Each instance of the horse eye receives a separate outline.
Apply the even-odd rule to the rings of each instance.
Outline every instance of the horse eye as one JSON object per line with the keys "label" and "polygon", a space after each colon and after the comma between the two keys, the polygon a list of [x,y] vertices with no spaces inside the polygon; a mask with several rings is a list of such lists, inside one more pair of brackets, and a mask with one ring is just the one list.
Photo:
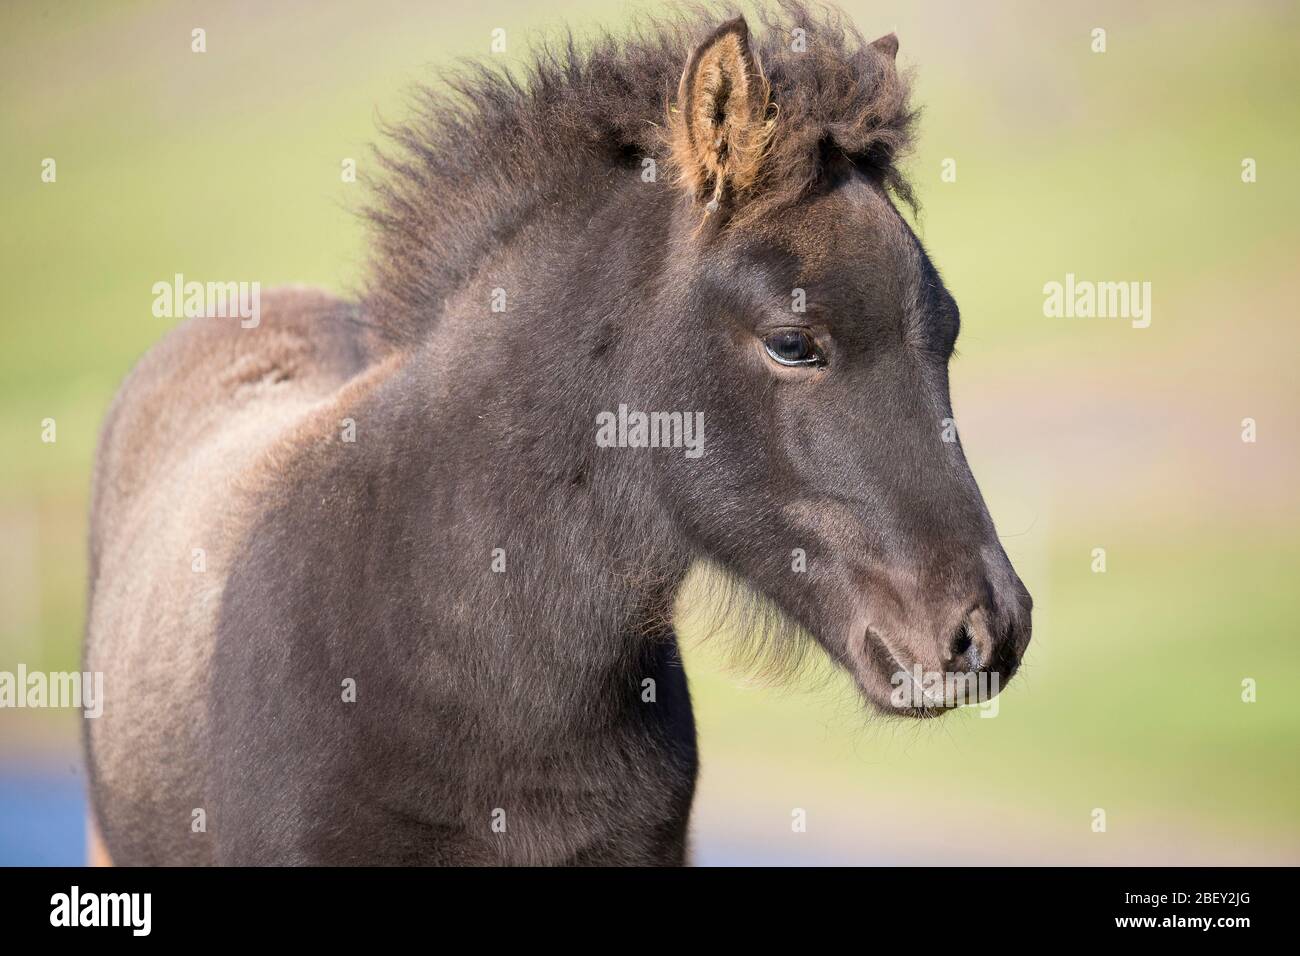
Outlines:
{"label": "horse eye", "polygon": [[778,363],[785,366],[806,366],[823,364],[824,360],[810,333],[803,329],[790,328],[778,330],[770,334],[762,341],[769,356]]}

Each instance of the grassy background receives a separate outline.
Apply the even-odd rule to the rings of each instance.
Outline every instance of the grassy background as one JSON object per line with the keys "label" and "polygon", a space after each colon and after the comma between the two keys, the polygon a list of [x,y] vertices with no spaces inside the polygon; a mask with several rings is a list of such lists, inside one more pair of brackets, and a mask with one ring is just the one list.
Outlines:
{"label": "grassy background", "polygon": [[[1299,698],[1289,692],[1300,676],[1295,412],[1300,194],[1294,96],[1300,85],[1300,18],[1295,4],[1094,4],[1087,12],[1032,3],[851,3],[845,11],[870,36],[896,29],[924,111],[921,146],[909,165],[924,206],[918,227],[964,312],[952,391],[968,453],[1012,558],[1036,598],[1035,642],[994,720],[967,713],[921,727],[866,719],[842,680],[783,689],[755,686],[699,641],[688,651],[705,762],[695,829],[703,857],[719,861],[970,862],[1300,862]],[[7,228],[0,235],[0,450],[0,667],[75,668],[83,616],[85,514],[90,460],[100,418],[122,374],[170,323],[151,317],[152,283],[171,276],[309,283],[345,293],[357,284],[366,252],[354,209],[362,189],[339,178],[345,156],[366,167],[377,118],[401,116],[408,86],[457,56],[486,56],[492,28],[506,27],[511,58],[561,24],[614,26],[649,4],[481,2],[470,6],[374,0],[361,11],[346,3],[5,4],[0,10],[0,185]],[[1084,279],[1152,282],[1153,324],[1044,318],[1042,286],[1070,272]],[[75,719],[63,714],[0,711],[0,760],[74,762]],[[190,53],[191,28],[207,29],[207,53]],[[1257,159],[1258,183],[1241,183],[1242,158]],[[41,443],[41,419],[57,419],[58,442]],[[1107,29],[1107,53],[1090,52],[1092,28]],[[1240,441],[1240,421],[1257,419],[1258,443]],[[808,810],[808,833],[790,831],[794,807]],[[1258,681],[1258,703],[1240,701],[1242,679]],[[57,159],[57,183],[40,182],[43,158]],[[1107,549],[1107,573],[1089,570],[1094,547]],[[1106,809],[1107,833],[1090,831],[1092,809]],[[940,181],[943,159],[957,159],[957,182]],[[681,628],[698,631],[687,599]]]}

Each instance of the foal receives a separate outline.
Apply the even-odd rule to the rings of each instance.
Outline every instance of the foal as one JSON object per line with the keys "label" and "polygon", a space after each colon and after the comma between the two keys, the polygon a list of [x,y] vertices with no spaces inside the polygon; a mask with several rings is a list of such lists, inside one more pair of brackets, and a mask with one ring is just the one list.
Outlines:
{"label": "foal", "polygon": [[[524,81],[486,70],[459,80],[398,130],[373,205],[374,263],[368,294],[355,305],[303,288],[266,295],[256,328],[219,318],[188,320],[143,358],[119,393],[105,424],[94,476],[87,667],[106,673],[107,704],[86,735],[96,819],[114,863],[674,864],[683,863],[698,759],[690,701],[671,621],[672,602],[692,562],[712,562],[781,612],[780,641],[808,635],[853,676],[868,703],[888,713],[930,717],[954,703],[915,686],[914,672],[1012,675],[1030,637],[1030,598],[1008,562],[951,426],[947,366],[959,328],[958,308],[890,196],[908,194],[895,165],[912,123],[892,34],[869,44],[833,17],[785,4],[757,42],[743,20],[665,24],[630,40],[541,55]],[[666,416],[668,441],[644,442],[631,414]],[[672,423],[691,421],[700,454],[673,440]],[[791,49],[792,28],[805,30],[806,48]]]}

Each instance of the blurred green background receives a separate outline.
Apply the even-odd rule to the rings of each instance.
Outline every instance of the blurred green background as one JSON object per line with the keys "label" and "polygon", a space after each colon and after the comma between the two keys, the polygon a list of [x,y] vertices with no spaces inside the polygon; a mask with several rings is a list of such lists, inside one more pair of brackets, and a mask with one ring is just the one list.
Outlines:
{"label": "blurred green background", "polygon": [[[842,679],[773,689],[729,667],[712,642],[690,641],[687,660],[697,705],[703,768],[694,829],[699,863],[1300,863],[1300,633],[1296,404],[1297,278],[1300,244],[1296,93],[1300,86],[1300,17],[1295,3],[1212,4],[854,3],[843,8],[868,37],[896,30],[924,112],[920,147],[908,165],[924,207],[917,226],[964,312],[952,394],[965,446],[1011,557],[1036,599],[1034,645],[993,720],[969,711],[919,726],[867,717]],[[613,26],[656,5],[601,2],[355,3],[9,3],[0,8],[0,185],[6,227],[0,237],[0,668],[76,669],[83,622],[87,496],[93,446],[106,405],[128,367],[172,322],[151,316],[152,283],[172,277],[303,282],[346,293],[358,287],[366,252],[356,210],[365,187],[341,181],[346,157],[366,174],[377,118],[400,118],[410,86],[458,56],[487,57],[492,29],[506,28],[510,59],[564,24]],[[0,862],[76,862],[82,832],[77,718],[66,712],[0,711]],[[1152,282],[1153,323],[1043,317],[1043,285],[1070,272],[1083,279]],[[688,596],[681,623],[688,640],[701,630]],[[206,29],[207,53],[190,52],[194,27]],[[1242,159],[1257,161],[1258,182],[1242,182]],[[43,159],[57,160],[57,182],[41,182]],[[44,418],[57,420],[57,442],[41,442]],[[1257,420],[1258,441],[1241,441],[1245,417]],[[1106,549],[1107,572],[1093,573],[1093,548]],[[807,833],[791,830],[794,808],[807,811]],[[1106,810],[1107,832],[1092,832],[1093,809]],[[1241,701],[1244,679],[1257,681],[1257,702]],[[944,159],[956,160],[956,182],[940,179]],[[1105,53],[1091,50],[1097,27],[1107,30]]]}

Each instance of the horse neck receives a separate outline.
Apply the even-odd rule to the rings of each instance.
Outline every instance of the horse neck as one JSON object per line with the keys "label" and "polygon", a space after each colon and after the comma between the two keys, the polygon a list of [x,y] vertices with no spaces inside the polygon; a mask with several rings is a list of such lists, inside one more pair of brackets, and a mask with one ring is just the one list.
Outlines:
{"label": "horse neck", "polygon": [[573,408],[561,410],[531,403],[537,386],[479,374],[473,362],[460,373],[449,371],[442,348],[432,346],[411,357],[375,399],[389,473],[383,479],[405,516],[401,524],[428,536],[417,561],[422,589],[444,596],[448,605],[437,611],[436,630],[462,634],[464,654],[486,667],[534,668],[545,674],[551,661],[564,660],[567,668],[554,681],[619,680],[622,672],[643,674],[646,655],[672,637],[670,621],[674,600],[689,565],[686,549],[655,495],[643,451],[620,449],[605,455],[595,446],[595,418]]}

